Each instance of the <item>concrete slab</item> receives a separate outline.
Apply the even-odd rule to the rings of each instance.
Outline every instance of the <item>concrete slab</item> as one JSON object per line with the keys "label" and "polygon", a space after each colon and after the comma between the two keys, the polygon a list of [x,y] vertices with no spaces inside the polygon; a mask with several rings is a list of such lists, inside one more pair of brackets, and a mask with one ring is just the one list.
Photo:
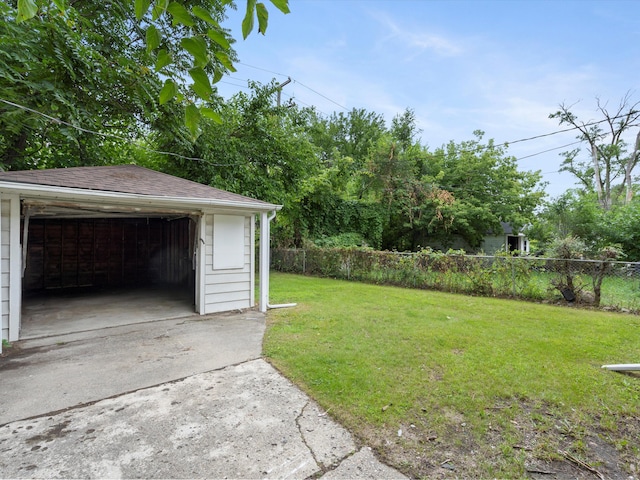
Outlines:
{"label": "concrete slab", "polygon": [[23,341],[16,343],[23,352],[0,359],[0,424],[86,403],[254,359],[260,358],[265,324],[264,314],[251,310],[242,313],[201,316],[145,323]]}
{"label": "concrete slab", "polygon": [[265,317],[258,311],[235,313],[131,325],[18,342],[22,350],[0,360],[0,476],[4,478],[275,478],[287,479],[324,478],[407,478],[379,462],[368,448],[359,448],[350,433],[331,419],[314,402],[260,357]]}
{"label": "concrete slab", "polygon": [[370,479],[401,480],[408,478],[396,470],[380,462],[375,456],[370,448],[365,446],[351,456],[342,461],[337,468],[325,474],[321,477],[324,480],[357,479]]}
{"label": "concrete slab", "polygon": [[43,292],[24,296],[23,301],[21,330],[20,335],[21,339],[27,339],[85,331],[89,331],[118,326],[192,316],[196,313],[190,293],[180,288],[147,287],[145,288],[111,289],[106,290],[93,288]]}
{"label": "concrete slab", "polygon": [[[311,402],[264,361],[256,360],[219,371],[195,375],[180,381],[142,390],[61,414],[13,423],[0,429],[0,448],[3,452],[0,467],[4,477],[17,478],[249,478],[305,478],[321,470],[312,451],[305,443],[305,435],[311,431],[331,439],[332,443],[314,442],[318,451],[317,458],[329,462],[338,461],[356,449],[348,433],[324,417],[313,416]],[[300,428],[300,418],[307,413],[306,428]]]}

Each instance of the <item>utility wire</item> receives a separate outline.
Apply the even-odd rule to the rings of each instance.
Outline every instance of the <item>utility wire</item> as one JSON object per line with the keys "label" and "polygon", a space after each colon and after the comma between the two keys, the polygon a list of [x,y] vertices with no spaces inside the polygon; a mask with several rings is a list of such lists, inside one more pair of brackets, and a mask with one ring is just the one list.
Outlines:
{"label": "utility wire", "polygon": [[[349,111],[349,109],[323,94],[298,81],[289,75],[284,74],[267,69],[240,62],[237,63],[244,66],[276,75],[289,78],[294,82],[345,110],[345,111]],[[525,142],[547,137],[576,130],[581,127],[576,126],[552,132],[502,143],[490,146],[486,146],[482,149],[506,147],[512,144]],[[582,128],[599,124],[627,116],[627,114],[623,114],[598,121],[591,122],[581,125]],[[574,142],[574,143],[522,157],[517,160],[524,159],[575,144],[582,142]]]}
{"label": "utility wire", "polygon": [[527,155],[516,159],[518,161],[532,157],[546,153],[563,148],[581,143],[583,142],[581,141],[577,141],[568,144],[538,152],[536,153]]}
{"label": "utility wire", "polygon": [[[129,144],[133,143],[129,138],[111,133],[99,132],[69,123],[23,105],[0,98],[0,102],[41,116],[57,124],[62,124],[82,132],[123,141]],[[491,148],[507,147],[512,144],[530,141],[578,129],[578,126],[569,128],[503,143],[495,145],[488,145],[482,146],[477,150],[484,150]],[[143,145],[135,144],[138,147],[155,154],[167,155],[186,160],[203,162],[213,166],[218,166],[222,167],[231,166],[235,164],[223,164],[215,163],[199,157],[190,157],[172,152],[156,150]],[[525,156],[517,159],[520,160],[531,157],[576,144],[582,142],[578,141],[568,144]],[[588,123],[581,126],[584,127],[595,125],[626,116],[626,114],[622,114],[617,116],[601,120]],[[319,95],[333,102],[332,100],[302,84],[293,80],[297,83]]]}
{"label": "utility wire", "polygon": [[336,105],[345,111],[349,111],[349,109],[325,95],[298,81],[292,78],[291,76],[280,73],[274,71],[240,62],[236,63],[247,67],[284,77],[291,78],[293,82],[298,84],[303,87],[315,94],[327,100]]}
{"label": "utility wire", "polygon": [[296,83],[316,94],[325,99],[338,106],[346,111],[349,111],[349,109],[328,97],[305,85],[298,81],[294,79],[292,79],[294,83]]}
{"label": "utility wire", "polygon": [[[39,115],[57,124],[68,126],[84,133],[93,134],[103,137],[117,139],[129,144],[133,144],[130,138],[110,133],[100,132],[84,128],[51,116],[28,107],[0,98],[0,101],[11,106]],[[203,162],[215,166],[233,166],[233,164],[221,164],[213,163],[205,159],[197,157],[190,157],[172,152],[156,150],[146,146],[138,144],[133,145],[152,153],[172,156],[186,160]]]}
{"label": "utility wire", "polygon": [[247,67],[273,74],[284,77],[288,77],[288,75],[287,75],[263,68],[259,67],[240,62],[234,62],[237,64],[243,65]]}

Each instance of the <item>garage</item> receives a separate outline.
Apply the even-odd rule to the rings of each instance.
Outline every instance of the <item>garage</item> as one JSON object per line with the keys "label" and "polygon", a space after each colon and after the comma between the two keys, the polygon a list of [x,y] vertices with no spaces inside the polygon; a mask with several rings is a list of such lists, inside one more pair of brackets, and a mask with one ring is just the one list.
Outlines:
{"label": "garage", "polygon": [[[119,315],[127,316],[127,308],[150,311],[159,306],[158,315],[204,314],[255,307],[255,261],[256,219],[260,228],[259,264],[267,266],[260,269],[260,309],[265,312],[268,300],[268,276],[269,224],[281,206],[260,201],[133,165],[85,167],[0,173],[0,226],[2,249],[0,288],[2,304],[2,338],[11,341],[21,338],[31,329],[34,315],[50,325],[35,331],[44,334],[56,328],[74,329],[71,311],[59,312],[81,301],[90,306],[91,313],[78,321],[77,330],[116,321]],[[122,305],[118,316],[111,310],[114,304]],[[130,303],[137,292],[138,304]],[[98,321],[100,309],[106,314]]]}

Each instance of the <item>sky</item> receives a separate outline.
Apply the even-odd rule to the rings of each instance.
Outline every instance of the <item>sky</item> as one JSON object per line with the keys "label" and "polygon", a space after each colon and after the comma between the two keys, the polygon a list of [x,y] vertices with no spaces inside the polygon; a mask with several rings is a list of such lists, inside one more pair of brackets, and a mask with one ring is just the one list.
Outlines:
{"label": "sky", "polygon": [[235,65],[238,70],[218,83],[219,93],[227,98],[239,91],[248,92],[248,80],[264,83],[293,80],[281,90],[283,102],[293,101],[300,106],[313,106],[323,115],[360,109],[381,114],[388,123],[408,108],[414,111],[420,131],[419,141],[433,150],[451,141],[472,140],[475,129],[485,131],[485,140],[492,139],[498,144],[509,142],[507,154],[517,158],[520,170],[542,172],[550,199],[577,185],[574,177],[566,172],[558,173],[562,152],[576,147],[576,132],[549,134],[567,128],[548,116],[565,103],[584,122],[603,119],[597,110],[597,100],[614,112],[628,93],[633,103],[640,101],[640,6],[639,0],[447,0],[289,0],[291,13],[284,15],[267,0],[263,0],[270,13],[266,36],[254,32],[244,41],[240,29],[245,1],[238,0],[239,7],[223,25],[231,30],[239,60]]}

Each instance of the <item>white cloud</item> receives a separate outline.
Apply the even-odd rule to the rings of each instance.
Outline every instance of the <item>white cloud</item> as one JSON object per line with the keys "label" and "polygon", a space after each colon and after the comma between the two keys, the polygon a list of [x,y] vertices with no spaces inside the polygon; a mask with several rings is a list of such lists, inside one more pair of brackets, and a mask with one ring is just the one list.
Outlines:
{"label": "white cloud", "polygon": [[446,57],[459,56],[464,50],[460,44],[450,39],[445,36],[424,30],[425,26],[418,26],[406,24],[401,24],[394,20],[389,14],[375,11],[368,12],[372,18],[377,21],[385,33],[378,39],[377,44],[388,47],[392,44],[394,50],[405,54],[410,53],[409,60],[424,52],[431,52],[439,56]]}

